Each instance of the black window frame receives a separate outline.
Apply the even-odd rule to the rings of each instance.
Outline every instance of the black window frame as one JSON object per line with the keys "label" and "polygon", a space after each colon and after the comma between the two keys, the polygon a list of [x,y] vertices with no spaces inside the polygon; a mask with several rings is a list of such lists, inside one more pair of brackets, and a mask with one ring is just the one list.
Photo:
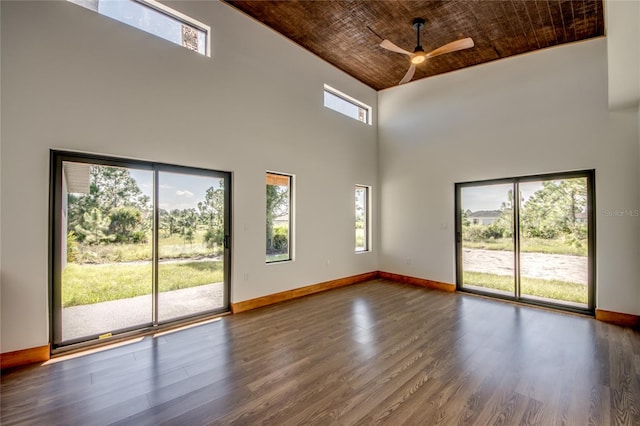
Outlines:
{"label": "black window frame", "polygon": [[[514,177],[455,183],[455,237],[456,261],[456,290],[458,291],[470,293],[527,304],[593,316],[595,315],[596,293],[596,226],[595,169],[530,175]],[[587,178],[587,205],[588,243],[588,287],[587,292],[588,298],[587,307],[583,308],[561,303],[556,303],[520,296],[519,258],[520,254],[519,217],[520,209],[520,202],[513,203],[513,232],[515,265],[514,276],[514,296],[463,287],[462,230],[462,193],[461,189],[465,187],[482,186],[500,184],[513,184],[514,194],[518,194],[519,183],[572,178]]]}
{"label": "black window frame", "polygon": [[[48,252],[49,289],[50,331],[51,352],[55,353],[87,346],[92,346],[127,337],[154,332],[183,323],[188,323],[198,319],[226,313],[231,311],[230,293],[231,289],[231,244],[232,220],[231,216],[232,196],[232,172],[193,167],[77,152],[50,150],[49,206],[49,225]],[[62,224],[62,175],[64,162],[72,162],[153,171],[154,177],[153,200],[153,234],[152,251],[153,279],[152,287],[153,317],[151,322],[113,331],[105,338],[99,334],[63,341],[62,336],[61,272],[62,254],[60,248]],[[184,316],[167,321],[160,321],[158,317],[158,257],[159,208],[157,204],[158,194],[158,175],[161,171],[223,178],[225,186],[223,272],[224,281],[223,304],[221,308]]]}

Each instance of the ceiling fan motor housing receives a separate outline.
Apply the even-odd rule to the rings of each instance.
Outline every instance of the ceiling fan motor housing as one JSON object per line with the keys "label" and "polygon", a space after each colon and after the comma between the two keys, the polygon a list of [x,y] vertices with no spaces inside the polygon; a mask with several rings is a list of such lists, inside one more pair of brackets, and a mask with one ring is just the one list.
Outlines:
{"label": "ceiling fan motor housing", "polygon": [[425,20],[421,18],[414,18],[413,22],[413,26],[416,30],[417,34],[417,44],[415,48],[411,57],[411,64],[420,64],[426,60],[426,55],[424,50],[420,42],[420,31],[424,26]]}

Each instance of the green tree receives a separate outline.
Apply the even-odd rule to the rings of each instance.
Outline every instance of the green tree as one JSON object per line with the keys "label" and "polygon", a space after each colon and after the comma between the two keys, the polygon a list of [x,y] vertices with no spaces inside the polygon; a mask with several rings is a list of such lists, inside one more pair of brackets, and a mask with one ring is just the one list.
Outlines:
{"label": "green tree", "polygon": [[186,209],[180,210],[177,226],[178,233],[182,236],[185,244],[188,242],[192,244],[194,240],[198,222],[198,215],[196,209],[190,208],[192,209]]}
{"label": "green tree", "polygon": [[[103,219],[111,215],[112,210],[127,207],[137,209],[141,215],[138,232],[144,232],[144,227],[149,227],[152,219],[150,198],[142,193],[137,183],[131,175],[129,170],[124,168],[96,165],[92,165],[90,169],[90,179],[89,192],[85,194],[68,194],[68,229],[74,229],[78,226],[83,229],[93,225],[85,223],[85,213],[98,209]],[[106,230],[107,233],[114,232],[120,226],[116,224],[112,230]],[[78,237],[81,242],[83,234],[78,233]]]}
{"label": "green tree", "polygon": [[586,210],[587,195],[586,180],[581,178],[542,182],[542,189],[537,191],[524,203],[521,214],[521,227],[523,234],[528,237],[533,237],[551,239],[570,235],[583,226],[577,222],[577,215]]}
{"label": "green tree", "polygon": [[79,253],[78,244],[76,234],[72,231],[67,232],[66,246],[67,244],[67,262],[71,263],[76,261]]}
{"label": "green tree", "polygon": [[500,211],[500,215],[496,222],[489,226],[489,232],[493,233],[494,238],[511,238],[513,230],[513,205],[514,199],[513,194],[513,190],[510,189],[507,194],[508,201],[501,203]]}
{"label": "green tree", "polygon": [[109,233],[114,236],[114,240],[117,242],[142,242],[146,240],[146,234],[142,228],[142,215],[139,209],[128,206],[122,206],[112,209],[109,215],[110,220],[109,229]]}
{"label": "green tree", "polygon": [[137,208],[142,211],[146,211],[150,210],[150,198],[146,195],[144,195],[131,175],[129,170],[124,168],[112,167],[95,165],[91,167],[91,176],[90,195],[96,198],[97,205],[103,212],[122,206],[129,206]]}
{"label": "green tree", "polygon": [[366,209],[364,203],[364,196],[361,191],[356,191],[355,208],[355,225],[356,229],[362,229],[364,228],[366,213]]}
{"label": "green tree", "polygon": [[179,233],[179,222],[181,214],[180,210],[176,209],[169,211],[162,209],[159,210],[160,229],[164,231],[167,237]]}
{"label": "green tree", "polygon": [[266,185],[266,230],[267,252],[271,252],[275,250],[274,243],[274,219],[281,216],[288,214],[289,206],[289,186],[271,185]]}
{"label": "green tree", "polygon": [[222,244],[224,237],[224,180],[220,179],[218,188],[210,187],[206,192],[204,202],[198,202],[198,208],[200,221],[206,227],[206,231],[204,235],[204,241],[210,249],[216,244]]}
{"label": "green tree", "polygon": [[467,227],[471,225],[471,221],[469,219],[469,214],[472,212],[468,209],[462,211],[461,219],[462,225],[463,227]]}
{"label": "green tree", "polygon": [[112,239],[108,236],[107,232],[109,228],[110,221],[108,217],[103,217],[102,212],[97,208],[93,208],[89,212],[85,212],[83,216],[83,225],[76,225],[75,230],[78,239],[87,244],[93,245],[112,241]]}

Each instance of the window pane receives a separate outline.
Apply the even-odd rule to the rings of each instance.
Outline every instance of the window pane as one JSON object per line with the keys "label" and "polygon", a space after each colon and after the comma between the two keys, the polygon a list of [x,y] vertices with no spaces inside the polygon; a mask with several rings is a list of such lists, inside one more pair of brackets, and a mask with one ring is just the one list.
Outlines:
{"label": "window pane", "polygon": [[51,236],[53,243],[51,253],[52,345],[58,347],[112,337],[169,321],[215,311],[227,310],[229,305],[229,191],[229,174],[224,172],[142,162],[116,158],[98,157],[52,152],[52,161],[55,166],[50,196],[52,220]]}
{"label": "window pane", "polygon": [[347,95],[343,95],[336,90],[325,85],[324,96],[324,106],[349,117],[362,122],[370,124],[369,115],[370,108],[356,101],[349,100]]}
{"label": "window pane", "polygon": [[508,296],[515,296],[514,244],[513,235],[513,183],[504,184],[478,185],[461,187],[460,203],[462,258],[462,286],[467,289],[478,290]]}
{"label": "window pane", "polygon": [[531,299],[559,303],[586,309],[588,305],[588,278],[589,274],[588,241],[588,189],[586,177],[524,182],[519,184],[520,196],[520,275],[521,297]]}
{"label": "window pane", "polygon": [[458,208],[456,221],[457,289],[489,293],[501,297],[585,313],[593,313],[594,240],[593,236],[592,171],[575,172],[508,178],[484,182],[456,183],[456,197]]}
{"label": "window pane", "polygon": [[160,171],[158,177],[159,230],[158,237],[158,318],[160,322],[220,309],[224,306],[224,249],[225,227],[225,196],[224,179],[212,176]]}
{"label": "window pane", "polygon": [[206,32],[189,23],[175,17],[169,12],[163,12],[138,1],[128,0],[68,0],[95,11],[103,15],[134,27],[204,55],[206,54]]}
{"label": "window pane", "polygon": [[272,173],[266,173],[266,262],[273,262],[291,260],[291,231],[290,227],[291,221],[291,176]]}
{"label": "window pane", "polygon": [[360,186],[355,186],[355,248],[356,252],[368,251],[369,247],[368,222],[369,215],[368,202],[368,187]]}
{"label": "window pane", "polygon": [[59,269],[61,273],[61,341],[70,341],[126,329],[152,322],[152,195],[153,175],[152,171],[65,161],[63,165],[62,184],[61,240],[60,245],[61,253]]}

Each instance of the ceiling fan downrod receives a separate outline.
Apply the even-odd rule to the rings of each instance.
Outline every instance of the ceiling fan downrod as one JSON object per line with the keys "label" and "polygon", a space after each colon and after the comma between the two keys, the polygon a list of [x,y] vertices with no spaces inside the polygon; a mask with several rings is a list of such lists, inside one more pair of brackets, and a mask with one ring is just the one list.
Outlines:
{"label": "ceiling fan downrod", "polygon": [[414,18],[413,22],[413,26],[416,30],[417,36],[417,44],[415,48],[411,57],[411,63],[415,65],[422,63],[426,60],[426,55],[424,50],[420,43],[420,31],[424,26],[425,20],[421,18]]}
{"label": "ceiling fan downrod", "polygon": [[414,52],[420,51],[424,51],[420,43],[420,32],[423,27],[424,27],[425,21],[424,19],[420,18],[414,18],[413,22],[413,26],[416,30],[417,34],[417,44],[415,49]]}

